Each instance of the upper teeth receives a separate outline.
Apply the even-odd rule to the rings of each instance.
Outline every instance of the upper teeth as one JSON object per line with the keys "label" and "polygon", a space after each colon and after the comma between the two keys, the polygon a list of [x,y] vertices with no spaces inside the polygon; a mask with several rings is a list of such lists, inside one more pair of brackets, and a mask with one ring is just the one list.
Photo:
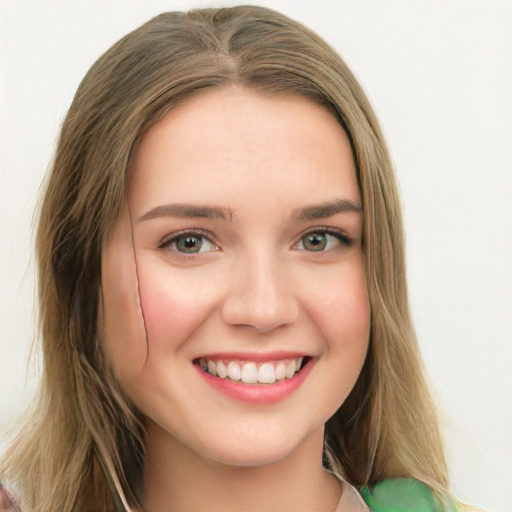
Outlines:
{"label": "upper teeth", "polygon": [[277,361],[260,363],[249,361],[238,361],[232,360],[228,361],[220,360],[214,360],[202,358],[199,361],[201,368],[207,372],[213,375],[224,379],[228,378],[234,381],[241,381],[248,384],[262,383],[267,384],[271,384],[279,380],[292,377],[300,368],[304,358],[300,357],[295,359],[288,359]]}

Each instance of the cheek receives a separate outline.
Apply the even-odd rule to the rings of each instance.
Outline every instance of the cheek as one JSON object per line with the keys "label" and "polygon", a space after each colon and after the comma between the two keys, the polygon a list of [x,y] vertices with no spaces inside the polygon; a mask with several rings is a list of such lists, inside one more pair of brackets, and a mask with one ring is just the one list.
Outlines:
{"label": "cheek", "polygon": [[149,347],[164,347],[175,348],[185,342],[190,335],[199,327],[214,307],[215,297],[215,292],[208,284],[208,279],[204,280],[190,272],[184,271],[170,271],[165,265],[140,259],[138,263],[139,277],[139,288]]}
{"label": "cheek", "polygon": [[362,370],[369,346],[371,319],[371,311],[364,270],[362,263],[352,266],[339,276],[339,282],[344,284],[336,286],[334,282],[325,295],[325,300],[323,305],[320,301],[316,313],[322,317],[319,321],[327,346],[330,374],[330,385],[332,404],[331,415],[337,411],[352,390]]}
{"label": "cheek", "polygon": [[369,339],[371,318],[370,307],[365,275],[361,256],[355,256],[352,261],[347,262],[325,279],[318,281],[324,284],[320,287],[316,287],[310,295],[309,306],[309,313],[315,320],[329,346],[329,350],[354,351],[354,357],[360,358],[365,356]]}

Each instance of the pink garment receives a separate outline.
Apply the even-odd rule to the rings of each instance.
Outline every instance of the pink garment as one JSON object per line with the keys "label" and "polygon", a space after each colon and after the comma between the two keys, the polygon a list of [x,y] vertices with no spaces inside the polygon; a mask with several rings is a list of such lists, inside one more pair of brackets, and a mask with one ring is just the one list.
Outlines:
{"label": "pink garment", "polygon": [[364,501],[361,496],[355,488],[346,482],[342,480],[342,492],[340,500],[334,512],[342,512],[346,511],[355,512],[370,512],[370,510]]}
{"label": "pink garment", "polygon": [[22,512],[14,499],[4,486],[0,483],[0,512]]}

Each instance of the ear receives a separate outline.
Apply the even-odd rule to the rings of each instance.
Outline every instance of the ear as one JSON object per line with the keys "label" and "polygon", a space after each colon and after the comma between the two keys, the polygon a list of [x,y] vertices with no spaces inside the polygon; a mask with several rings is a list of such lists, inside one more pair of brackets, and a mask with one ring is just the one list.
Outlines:
{"label": "ear", "polygon": [[138,372],[144,366],[147,356],[147,336],[143,313],[140,299],[136,260],[134,252],[131,221],[127,207],[125,207],[118,218],[117,222],[108,239],[103,245],[101,264],[101,287],[98,314],[99,329],[107,355],[113,364],[116,375],[122,382],[124,373]]}

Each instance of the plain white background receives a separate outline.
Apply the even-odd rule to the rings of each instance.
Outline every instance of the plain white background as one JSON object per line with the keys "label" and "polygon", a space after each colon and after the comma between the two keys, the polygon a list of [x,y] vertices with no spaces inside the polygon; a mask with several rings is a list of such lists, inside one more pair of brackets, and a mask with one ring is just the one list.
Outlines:
{"label": "plain white background", "polygon": [[[511,94],[512,2],[505,0],[258,0],[251,2],[278,9],[315,29],[341,53],[364,87],[380,119],[390,147],[401,185],[407,232],[408,270],[412,311],[427,367],[443,408],[452,470],[453,489],[461,498],[494,512],[512,510],[512,182],[512,103]],[[205,6],[233,5],[239,2],[114,0],[70,2],[65,0],[0,0],[0,135],[0,449],[4,446],[7,429],[27,404],[35,388],[39,363],[26,364],[34,331],[32,234],[31,221],[39,186],[52,155],[58,130],[80,80],[97,57],[119,38],[159,12]]]}

